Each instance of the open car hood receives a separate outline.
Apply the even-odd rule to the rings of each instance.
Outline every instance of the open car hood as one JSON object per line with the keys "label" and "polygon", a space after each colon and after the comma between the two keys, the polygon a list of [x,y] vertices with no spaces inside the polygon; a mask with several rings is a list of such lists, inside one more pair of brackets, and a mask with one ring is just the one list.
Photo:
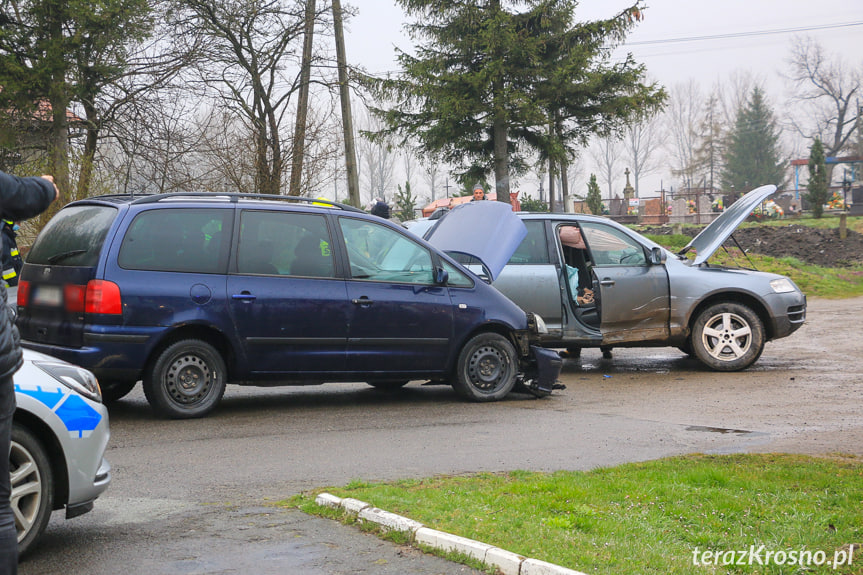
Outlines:
{"label": "open car hood", "polygon": [[527,230],[524,224],[512,210],[511,204],[494,201],[479,201],[458,205],[443,216],[437,222],[424,236],[427,241],[438,249],[448,253],[465,254],[481,261],[493,282],[527,234]]}
{"label": "open car hood", "polygon": [[707,261],[756,207],[760,203],[776,192],[777,187],[773,185],[765,185],[750,191],[732,204],[722,214],[706,227],[679,253],[684,254],[692,250],[696,252],[696,256],[692,261],[692,265],[699,265]]}

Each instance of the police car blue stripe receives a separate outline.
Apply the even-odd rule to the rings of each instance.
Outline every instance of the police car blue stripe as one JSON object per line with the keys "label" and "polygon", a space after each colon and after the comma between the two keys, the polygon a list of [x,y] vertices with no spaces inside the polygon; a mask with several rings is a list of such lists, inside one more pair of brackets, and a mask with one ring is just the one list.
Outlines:
{"label": "police car blue stripe", "polygon": [[15,388],[18,393],[32,397],[45,405],[58,416],[72,436],[80,438],[88,435],[98,426],[102,419],[102,415],[85,402],[80,396],[71,393],[65,394],[61,387],[53,390],[45,390],[40,387],[33,389],[23,388],[16,384]]}

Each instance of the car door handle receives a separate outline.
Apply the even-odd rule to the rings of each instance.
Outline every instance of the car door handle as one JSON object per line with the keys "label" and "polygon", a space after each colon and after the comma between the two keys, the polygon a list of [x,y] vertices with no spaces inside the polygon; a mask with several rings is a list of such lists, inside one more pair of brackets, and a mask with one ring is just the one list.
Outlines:
{"label": "car door handle", "polygon": [[352,299],[352,303],[356,305],[369,305],[375,303],[371,300],[365,297],[364,297],[356,299]]}
{"label": "car door handle", "polygon": [[233,294],[231,299],[237,300],[252,301],[256,299],[256,296],[247,291],[244,291],[239,294]]}
{"label": "car door handle", "polygon": [[600,281],[600,285],[603,286],[612,286],[615,284],[614,280],[607,278]]}

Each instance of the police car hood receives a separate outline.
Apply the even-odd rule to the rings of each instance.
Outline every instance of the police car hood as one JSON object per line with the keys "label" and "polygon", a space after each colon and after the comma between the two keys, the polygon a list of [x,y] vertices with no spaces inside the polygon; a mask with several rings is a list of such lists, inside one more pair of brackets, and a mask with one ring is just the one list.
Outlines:
{"label": "police car hood", "polygon": [[754,209],[760,203],[776,192],[777,187],[773,185],[765,185],[750,191],[732,204],[718,217],[706,227],[679,253],[682,255],[692,250],[696,252],[696,256],[692,261],[691,266],[699,265],[707,261],[715,252],[723,244]]}
{"label": "police car hood", "polygon": [[524,224],[513,211],[510,204],[496,201],[475,201],[456,206],[442,217],[424,234],[424,238],[435,247],[447,253],[464,254],[480,260],[493,282],[527,234],[527,230]]}

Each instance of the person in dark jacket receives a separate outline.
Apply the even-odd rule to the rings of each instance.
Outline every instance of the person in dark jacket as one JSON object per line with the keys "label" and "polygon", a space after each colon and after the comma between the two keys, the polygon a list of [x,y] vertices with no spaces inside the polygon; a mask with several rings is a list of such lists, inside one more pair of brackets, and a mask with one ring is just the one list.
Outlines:
{"label": "person in dark jacket", "polygon": [[17,234],[18,224],[11,220],[3,219],[0,223],[0,236],[2,236],[2,252],[0,252],[0,270],[2,270],[2,279],[8,287],[12,287],[17,286],[20,272],[23,265],[23,261],[21,257],[17,243]]}
{"label": "person in dark jacket", "polygon": [[[11,490],[9,453],[11,448],[11,428],[16,405],[13,378],[13,374],[21,367],[23,360],[18,331],[12,319],[12,312],[9,307],[5,282],[0,282],[0,347],[0,575],[17,574],[18,549],[17,544],[17,532],[10,500]],[[51,202],[59,197],[59,192],[51,176],[21,178],[0,172],[0,212],[8,219],[19,221],[33,217],[47,209]]]}

